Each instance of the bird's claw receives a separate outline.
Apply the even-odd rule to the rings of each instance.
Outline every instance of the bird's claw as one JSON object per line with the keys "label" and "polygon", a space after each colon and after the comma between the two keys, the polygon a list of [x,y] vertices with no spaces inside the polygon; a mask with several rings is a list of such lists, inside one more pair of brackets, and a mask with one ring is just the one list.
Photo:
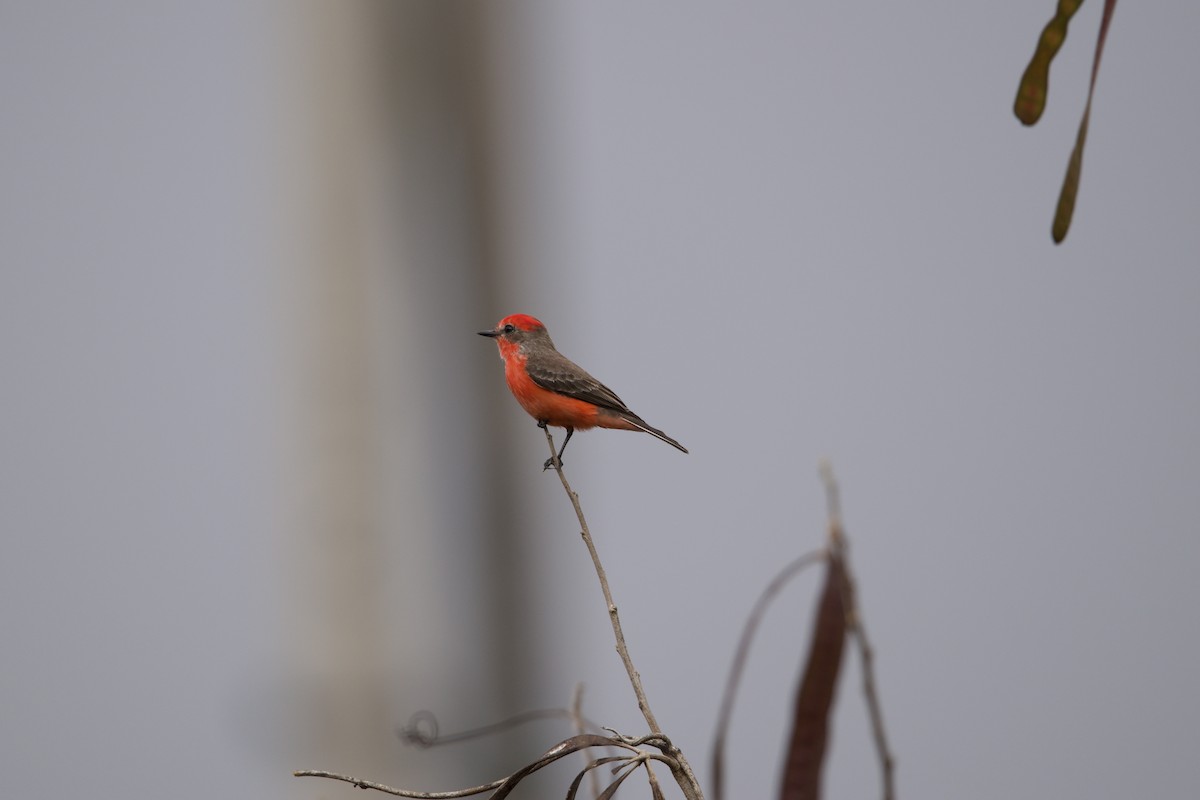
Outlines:
{"label": "bird's claw", "polygon": [[559,470],[562,466],[562,461],[556,456],[548,458],[543,464],[543,472],[549,469],[553,466]]}

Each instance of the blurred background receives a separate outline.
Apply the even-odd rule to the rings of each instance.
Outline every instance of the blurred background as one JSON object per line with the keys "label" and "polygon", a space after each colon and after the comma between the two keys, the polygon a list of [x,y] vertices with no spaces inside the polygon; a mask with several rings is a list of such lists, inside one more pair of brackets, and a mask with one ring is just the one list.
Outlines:
{"label": "blurred background", "polygon": [[[588,717],[632,735],[643,731],[574,516],[554,474],[540,472],[546,441],[505,390],[494,344],[474,335],[512,311],[540,316],[563,350],[692,451],[687,457],[648,436],[599,431],[576,436],[566,459],[621,607],[627,638],[658,719],[706,781],[718,697],[745,614],[780,564],[823,543],[825,511],[816,463],[829,456],[837,472],[902,798],[1189,797],[1197,783],[1200,566],[1200,209],[1198,4],[1120,5],[1103,56],[1075,223],[1063,247],[1050,244],[1051,215],[1083,106],[1102,3],[1084,6],[1052,71],[1048,113],[1032,131],[1014,120],[1011,100],[1053,1],[881,3],[277,2],[0,3],[0,448],[0,782],[7,797],[358,798],[351,786],[289,776],[295,768],[331,769],[414,789],[444,790],[487,781],[519,767],[572,730],[553,720],[460,748],[413,751],[393,733],[424,708],[450,733],[531,709],[567,706],[579,681]],[[772,797],[816,581],[808,575],[787,591],[762,626],[730,732],[730,796]],[[875,797],[878,775],[853,659],[843,678],[826,787],[834,797]],[[562,797],[574,764],[529,783],[523,797]]]}

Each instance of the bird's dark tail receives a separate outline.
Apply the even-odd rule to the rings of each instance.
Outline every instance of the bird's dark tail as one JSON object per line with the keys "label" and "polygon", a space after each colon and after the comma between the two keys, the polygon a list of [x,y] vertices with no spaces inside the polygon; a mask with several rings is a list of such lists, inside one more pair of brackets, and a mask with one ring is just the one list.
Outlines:
{"label": "bird's dark tail", "polygon": [[647,424],[639,417],[633,414],[622,414],[621,416],[628,422],[639,430],[647,433],[671,445],[684,453],[690,452],[683,445],[663,432]]}

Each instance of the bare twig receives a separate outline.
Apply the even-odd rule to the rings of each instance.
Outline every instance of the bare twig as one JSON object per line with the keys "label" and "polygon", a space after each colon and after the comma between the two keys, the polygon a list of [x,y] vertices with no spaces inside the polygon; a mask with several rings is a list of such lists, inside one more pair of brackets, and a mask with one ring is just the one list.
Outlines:
{"label": "bare twig", "polygon": [[648,781],[652,791],[652,797],[656,800],[666,800],[649,759],[643,763],[647,774]]}
{"label": "bare twig", "polygon": [[[404,743],[423,748],[457,743],[490,735],[534,721],[545,719],[571,719],[577,727],[576,733],[586,733],[589,728],[596,731],[600,727],[581,715],[577,716],[576,709],[556,709],[533,710],[520,713],[495,723],[452,734],[441,735],[436,717],[430,711],[421,711],[414,714],[407,725],[396,730],[397,735]],[[428,731],[422,729],[423,725],[428,727]]]}
{"label": "bare twig", "polygon": [[[636,696],[639,708],[652,732],[661,734],[662,730],[652,712],[641,682],[640,676],[633,664],[627,648],[620,621],[618,609],[613,599],[605,571],[592,538],[579,502],[578,495],[572,489],[564,474],[556,453],[552,453],[553,464],[570,501],[574,508],[581,527],[581,535],[587,547],[599,580],[608,611],[616,642],[616,648],[625,668]],[[552,435],[547,426],[544,430],[551,451],[555,448]]]}
{"label": "bare twig", "polygon": [[737,689],[748,657],[752,640],[768,606],[789,581],[805,568],[825,558],[827,554],[822,550],[808,553],[794,560],[776,575],[760,595],[745,624],[735,652],[734,660],[729,672],[719,710],[712,756],[712,787],[714,800],[722,800],[724,787],[724,748]]}
{"label": "bare twig", "polygon": [[[873,665],[873,650],[870,644],[857,607],[852,607],[848,610],[852,635],[858,646],[862,663],[864,697],[868,706],[877,753],[881,763],[883,800],[894,800],[895,795],[894,780],[895,763],[888,744],[883,723],[881,707],[876,688]],[[853,584],[848,583],[847,591],[853,601],[854,595]]]}
{"label": "bare twig", "polygon": [[845,603],[848,627],[858,647],[862,663],[863,691],[871,723],[874,741],[880,763],[883,800],[895,800],[894,778],[895,762],[886,737],[874,673],[873,651],[866,633],[861,613],[857,605],[854,581],[849,567],[847,547],[841,517],[839,489],[830,464],[823,461],[820,467],[821,477],[825,485],[829,518],[830,555],[843,563],[844,571]]}
{"label": "bare twig", "polygon": [[[582,713],[582,701],[584,689],[584,683],[578,682],[575,687],[570,711],[576,734],[581,734],[585,732],[585,720]],[[589,771],[593,799],[600,796],[601,789],[598,774],[594,771]],[[587,758],[585,753],[585,764]]]}
{"label": "bare twig", "polygon": [[296,777],[320,777],[344,781],[363,789],[372,789],[389,794],[421,800],[446,800],[480,794],[487,791],[495,790],[494,798],[506,797],[524,778],[573,753],[596,747],[614,747],[627,750],[636,758],[651,758],[667,761],[677,770],[678,765],[661,755],[641,751],[618,738],[585,733],[571,737],[556,744],[535,760],[502,779],[471,788],[446,792],[423,792],[398,788],[337,773],[318,770],[306,770],[294,772]]}
{"label": "bare twig", "polygon": [[502,779],[483,785],[466,789],[444,792],[422,792],[395,788],[382,784],[342,774],[319,770],[303,770],[292,773],[297,777],[318,777],[332,779],[350,783],[361,789],[371,789],[396,796],[426,800],[449,800],[453,798],[467,797],[495,789],[501,786],[507,779]]}
{"label": "bare twig", "polygon": [[[661,736],[662,730],[652,712],[638,673],[630,657],[622,631],[617,607],[613,599],[603,566],[592,538],[577,495],[572,489],[563,471],[549,426],[543,427],[551,454],[551,461],[574,509],[581,528],[581,535],[587,547],[597,574],[608,610],[618,653],[624,665],[634,691],[641,712],[652,732]],[[677,763],[672,768],[672,773],[685,796],[689,800],[703,800],[703,793],[691,768],[681,751],[668,743],[669,748],[664,752]]]}

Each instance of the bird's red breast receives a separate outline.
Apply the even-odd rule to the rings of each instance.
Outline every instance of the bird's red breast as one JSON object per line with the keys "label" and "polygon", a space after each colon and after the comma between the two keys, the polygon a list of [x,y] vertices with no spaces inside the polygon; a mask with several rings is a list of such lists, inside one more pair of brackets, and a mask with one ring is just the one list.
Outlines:
{"label": "bird's red breast", "polygon": [[511,392],[528,414],[540,421],[545,421],[554,426],[587,429],[595,427],[600,409],[595,404],[543,388],[530,377],[526,365],[527,357],[515,344],[501,340],[497,343],[505,363],[505,378]]}

